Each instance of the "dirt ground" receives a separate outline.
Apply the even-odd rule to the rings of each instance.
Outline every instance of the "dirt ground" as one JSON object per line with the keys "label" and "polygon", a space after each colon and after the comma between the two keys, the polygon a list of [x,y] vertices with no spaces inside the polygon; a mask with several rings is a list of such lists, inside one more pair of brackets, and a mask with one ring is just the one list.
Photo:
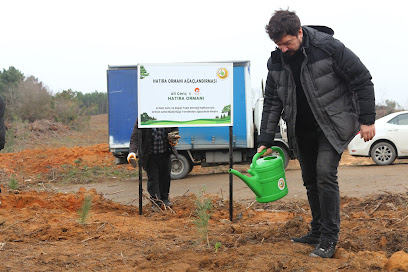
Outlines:
{"label": "dirt ground", "polygon": [[[44,125],[26,143],[27,149],[14,153],[0,153],[0,185],[2,190],[0,212],[0,271],[325,271],[408,271],[408,196],[404,187],[397,192],[378,191],[375,195],[341,198],[341,217],[342,223],[339,243],[334,258],[329,260],[309,257],[312,247],[288,242],[290,238],[307,232],[311,213],[305,200],[289,198],[266,204],[234,202],[234,222],[229,221],[229,198],[207,193],[201,197],[189,192],[172,197],[174,208],[161,211],[153,211],[150,204],[145,205],[143,215],[139,215],[138,203],[125,205],[113,201],[98,191],[98,184],[108,185],[117,182],[117,178],[110,176],[101,179],[93,167],[102,167],[114,172],[135,171],[126,165],[116,166],[108,149],[107,115],[93,117],[91,125],[86,132],[75,132]],[[63,193],[55,191],[57,176],[66,169],[79,169],[83,174],[93,176],[82,188],[72,193]],[[210,199],[212,204],[211,217],[206,228],[197,224],[197,202],[201,199]],[[352,157],[344,154],[341,164],[355,167],[372,164],[372,160]],[[191,174],[196,178],[203,177],[226,170],[222,167],[206,168],[196,167]],[[81,222],[79,212],[90,195],[92,204],[86,222]],[[9,183],[12,178],[19,182],[19,190],[10,189]],[[368,182],[373,178],[368,167],[361,167],[366,173]],[[299,165],[293,160],[288,169],[296,169]],[[398,174],[405,175],[407,166],[403,165]],[[124,182],[136,177],[122,178]]]}

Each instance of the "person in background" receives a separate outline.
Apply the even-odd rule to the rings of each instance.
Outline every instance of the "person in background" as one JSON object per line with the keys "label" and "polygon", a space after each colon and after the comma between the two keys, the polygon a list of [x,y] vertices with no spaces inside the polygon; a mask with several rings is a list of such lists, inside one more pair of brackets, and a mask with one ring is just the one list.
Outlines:
{"label": "person in background", "polygon": [[289,145],[300,162],[303,180],[312,214],[311,231],[302,237],[291,238],[293,242],[317,245],[309,256],[315,257],[332,258],[339,238],[340,224],[340,196],[337,175],[337,170],[342,153],[349,143],[359,130],[364,141],[370,141],[375,135],[375,102],[374,89],[370,73],[357,56],[342,43],[333,37],[333,30],[323,26],[302,26],[296,13],[288,10],[279,10],[274,13],[266,27],[266,31],[277,47],[268,60],[268,74],[266,84],[258,152],[273,145],[274,137],[278,122],[281,117],[286,121]]}
{"label": "person in background", "polygon": [[[159,207],[162,203],[167,206],[172,206],[172,202],[169,200],[169,196],[171,176],[171,161],[170,157],[172,153],[178,158],[177,151],[175,147],[178,143],[179,136],[178,133],[178,128],[150,128],[138,129],[138,121],[136,121],[130,139],[129,154],[127,158],[128,162],[130,162],[138,157],[141,161],[142,166],[148,175],[147,189],[150,195]],[[141,150],[138,150],[138,146],[139,136],[141,136],[142,142],[142,146]],[[153,209],[157,206],[153,205]]]}

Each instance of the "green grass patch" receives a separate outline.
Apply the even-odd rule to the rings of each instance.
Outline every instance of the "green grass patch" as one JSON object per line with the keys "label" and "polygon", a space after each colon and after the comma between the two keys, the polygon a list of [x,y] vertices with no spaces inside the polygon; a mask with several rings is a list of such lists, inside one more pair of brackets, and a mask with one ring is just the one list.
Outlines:
{"label": "green grass patch", "polygon": [[170,125],[174,126],[183,125],[197,125],[201,124],[210,125],[224,124],[228,124],[232,121],[231,120],[230,116],[228,116],[224,118],[204,119],[200,119],[185,121],[178,121],[158,120],[149,120],[140,124],[144,125]]}
{"label": "green grass patch", "polygon": [[209,242],[208,233],[209,235],[209,220],[212,214],[212,202],[211,198],[207,197],[203,188],[194,204],[195,204],[195,208],[193,222],[195,226],[199,240],[199,243],[206,241],[208,248],[210,247]]}
{"label": "green grass patch", "polygon": [[98,167],[93,167],[74,165],[63,165],[56,175],[54,172],[53,179],[54,182],[69,183],[79,184],[90,183],[96,183],[102,180],[109,178],[127,179],[134,178],[138,177],[138,170],[136,169],[119,168],[105,167],[96,166]]}
{"label": "green grass patch", "polygon": [[79,222],[84,225],[86,222],[88,218],[92,205],[92,195],[87,195],[84,197],[84,201],[82,205],[78,211],[79,218]]}
{"label": "green grass patch", "polygon": [[13,177],[9,180],[8,185],[8,187],[13,190],[18,190],[19,188],[19,184],[17,180]]}

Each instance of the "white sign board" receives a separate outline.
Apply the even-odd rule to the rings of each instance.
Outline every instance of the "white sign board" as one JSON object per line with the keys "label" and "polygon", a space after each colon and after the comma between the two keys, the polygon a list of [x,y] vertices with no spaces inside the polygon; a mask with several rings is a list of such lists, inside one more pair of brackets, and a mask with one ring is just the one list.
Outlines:
{"label": "white sign board", "polygon": [[186,63],[184,64],[138,64],[138,123],[140,128],[157,127],[178,127],[233,126],[233,63]]}

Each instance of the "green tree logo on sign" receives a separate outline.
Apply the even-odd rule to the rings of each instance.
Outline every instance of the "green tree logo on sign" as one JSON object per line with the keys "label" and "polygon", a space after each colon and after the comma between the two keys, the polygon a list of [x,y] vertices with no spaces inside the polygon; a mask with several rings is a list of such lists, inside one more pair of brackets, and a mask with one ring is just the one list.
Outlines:
{"label": "green tree logo on sign", "polygon": [[145,112],[141,114],[141,122],[144,123],[150,120],[156,120],[155,118],[150,116]]}
{"label": "green tree logo on sign", "polygon": [[144,79],[145,77],[149,76],[149,72],[148,74],[145,68],[143,67],[145,66],[140,66],[140,79]]}
{"label": "green tree logo on sign", "polygon": [[225,105],[222,111],[222,113],[227,113],[228,116],[231,116],[231,105],[227,105],[226,107]]}

